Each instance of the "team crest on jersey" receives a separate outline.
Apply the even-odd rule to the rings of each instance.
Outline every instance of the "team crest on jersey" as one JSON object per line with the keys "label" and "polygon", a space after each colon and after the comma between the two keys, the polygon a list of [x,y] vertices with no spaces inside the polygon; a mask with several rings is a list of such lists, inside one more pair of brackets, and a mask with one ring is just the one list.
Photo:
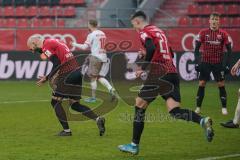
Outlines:
{"label": "team crest on jersey", "polygon": [[222,35],[218,34],[217,37],[217,39],[222,39]]}
{"label": "team crest on jersey", "polygon": [[209,40],[210,36],[208,34],[206,35],[205,36],[205,40]]}

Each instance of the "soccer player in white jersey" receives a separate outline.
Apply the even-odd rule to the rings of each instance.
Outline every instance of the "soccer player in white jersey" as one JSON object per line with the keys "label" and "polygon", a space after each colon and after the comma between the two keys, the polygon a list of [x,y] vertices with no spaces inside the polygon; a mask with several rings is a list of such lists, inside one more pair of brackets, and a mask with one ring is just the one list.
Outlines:
{"label": "soccer player in white jersey", "polygon": [[92,97],[89,98],[84,101],[88,102],[96,102],[96,98],[97,80],[104,86],[107,88],[111,95],[111,99],[112,101],[116,98],[114,89],[105,77],[109,70],[109,60],[106,53],[105,47],[106,37],[105,33],[97,28],[99,23],[95,20],[89,20],[88,25],[88,27],[91,33],[89,33],[86,40],[84,44],[72,43],[72,46],[79,48],[82,50],[86,50],[90,48],[91,52],[90,56],[88,58],[89,63],[87,71],[87,75],[91,78]]}
{"label": "soccer player in white jersey", "polygon": [[[224,123],[221,123],[222,126],[228,128],[239,128],[240,124],[240,89],[239,87],[238,94],[238,101],[237,106],[235,112],[234,119]],[[239,74],[240,70],[240,58],[232,68],[231,71],[232,76],[239,76],[240,72]]]}

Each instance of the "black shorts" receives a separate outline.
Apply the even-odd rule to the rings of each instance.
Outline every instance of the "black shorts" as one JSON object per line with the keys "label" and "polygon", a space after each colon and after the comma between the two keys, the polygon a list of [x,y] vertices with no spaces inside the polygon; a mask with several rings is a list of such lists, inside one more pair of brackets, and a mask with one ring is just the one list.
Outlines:
{"label": "black shorts", "polygon": [[156,76],[153,75],[149,75],[143,86],[140,91],[138,95],[141,98],[150,103],[155,100],[158,95],[161,95],[164,100],[166,100],[171,97],[172,98],[176,101],[179,102],[181,102],[180,90],[179,83],[180,83],[179,78],[177,73],[169,73],[164,76],[160,78]]}
{"label": "black shorts", "polygon": [[81,69],[76,69],[76,70],[66,73],[59,75],[54,75],[50,78],[52,78],[50,81],[50,85],[52,85],[53,91],[52,96],[64,98],[68,98],[76,100],[80,100],[81,99],[82,85],[82,78]]}
{"label": "black shorts", "polygon": [[210,74],[212,71],[215,81],[220,82],[218,81],[223,81],[225,78],[224,68],[222,64],[221,63],[215,64],[206,63],[202,62],[199,66],[199,74],[198,76],[199,80],[209,81],[210,79]]}

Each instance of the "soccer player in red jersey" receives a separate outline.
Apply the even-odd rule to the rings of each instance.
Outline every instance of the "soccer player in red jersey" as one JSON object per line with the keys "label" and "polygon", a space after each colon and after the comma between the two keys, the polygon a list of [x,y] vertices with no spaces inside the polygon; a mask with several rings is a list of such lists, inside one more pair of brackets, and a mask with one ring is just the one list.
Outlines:
{"label": "soccer player in red jersey", "polygon": [[[200,31],[196,40],[195,55],[195,61],[196,63],[195,68],[198,73],[199,71],[199,86],[196,99],[196,108],[195,112],[200,114],[201,110],[200,110],[204,96],[205,88],[207,81],[209,81],[211,71],[213,74],[214,78],[218,85],[219,89],[219,93],[222,105],[222,114],[225,115],[227,114],[227,96],[225,88],[225,84],[224,82],[225,76],[229,71],[230,60],[231,50],[231,43],[227,32],[219,28],[220,22],[220,15],[217,13],[212,13],[209,20],[210,26],[209,28]],[[227,50],[227,54],[224,60],[224,45]],[[200,57],[199,50],[201,45],[203,46],[203,50]]]}
{"label": "soccer player in red jersey", "polygon": [[168,45],[168,42],[164,32],[157,27],[152,25],[148,25],[147,18],[144,12],[138,10],[131,18],[131,22],[136,30],[138,30],[141,42],[146,50],[145,61],[151,64],[145,63],[142,66],[142,70],[136,71],[136,76],[139,77],[143,74],[145,69],[150,66],[150,70],[147,79],[144,83],[136,99],[135,108],[135,112],[133,126],[133,130],[132,143],[118,146],[120,151],[127,152],[134,154],[138,154],[139,150],[139,144],[141,135],[143,131],[144,126],[145,112],[149,104],[156,99],[160,93],[162,97],[165,100],[168,111],[173,118],[181,119],[194,122],[201,125],[205,131],[206,137],[209,142],[212,141],[214,135],[212,127],[212,120],[208,117],[204,118],[192,111],[187,109],[180,108],[180,103],[181,99],[180,97],[179,78],[177,73],[176,68],[173,63],[172,54]]}
{"label": "soccer player in red jersey", "polygon": [[49,82],[52,86],[53,90],[51,102],[52,107],[55,109],[55,112],[58,119],[64,130],[57,135],[60,136],[71,136],[72,134],[68,124],[66,114],[62,106],[62,102],[63,98],[67,98],[72,109],[78,112],[80,112],[85,116],[96,121],[100,132],[100,136],[104,134],[105,130],[105,119],[97,115],[88,107],[79,103],[81,95],[77,95],[66,93],[67,91],[62,88],[64,88],[64,84],[78,86],[81,90],[77,93],[81,93],[82,79],[81,71],[78,63],[69,49],[66,44],[56,39],[45,39],[45,40],[38,36],[30,36],[27,42],[28,47],[33,53],[38,52],[43,53],[53,64],[52,70],[48,76],[44,76],[40,77],[40,79],[37,83],[38,86],[40,86],[49,80],[54,82]]}

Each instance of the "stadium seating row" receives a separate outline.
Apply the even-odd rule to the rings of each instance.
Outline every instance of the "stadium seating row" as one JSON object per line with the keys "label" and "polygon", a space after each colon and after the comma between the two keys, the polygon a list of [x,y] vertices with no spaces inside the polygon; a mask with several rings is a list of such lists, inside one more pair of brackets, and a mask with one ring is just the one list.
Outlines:
{"label": "stadium seating row", "polygon": [[64,19],[54,19],[46,18],[42,19],[34,18],[30,20],[25,18],[13,19],[15,18],[8,18],[6,19],[0,19],[0,28],[29,28],[27,27],[36,28],[41,28],[52,27],[50,28],[59,27],[65,27],[65,23]]}
{"label": "stadium seating row", "polygon": [[239,3],[240,1],[240,0],[195,0],[196,3]]}
{"label": "stadium seating row", "polygon": [[240,15],[240,5],[233,4],[231,5],[227,5],[227,6],[222,4],[212,5],[197,5],[193,4],[188,6],[188,15],[192,16],[207,15],[208,15],[213,12],[213,11],[218,12],[223,15]]}
{"label": "stadium seating row", "polygon": [[57,6],[52,7],[46,6],[39,7],[33,6],[28,7],[20,6],[16,7],[9,6],[1,8],[0,9],[0,17],[57,17],[72,17],[76,16],[76,8],[73,6],[69,6],[65,7]]}
{"label": "stadium seating row", "polygon": [[[209,18],[195,17],[197,18],[181,17],[178,22],[178,25],[181,26],[188,26],[201,27],[205,27],[209,26]],[[240,17],[228,18],[229,17],[224,17],[220,19],[221,26],[224,27],[240,27]]]}
{"label": "stadium seating row", "polygon": [[39,5],[52,5],[50,6],[59,5],[83,5],[85,4],[85,0],[0,0],[0,5],[5,6],[13,6],[11,5],[19,6],[24,5],[28,6]]}

